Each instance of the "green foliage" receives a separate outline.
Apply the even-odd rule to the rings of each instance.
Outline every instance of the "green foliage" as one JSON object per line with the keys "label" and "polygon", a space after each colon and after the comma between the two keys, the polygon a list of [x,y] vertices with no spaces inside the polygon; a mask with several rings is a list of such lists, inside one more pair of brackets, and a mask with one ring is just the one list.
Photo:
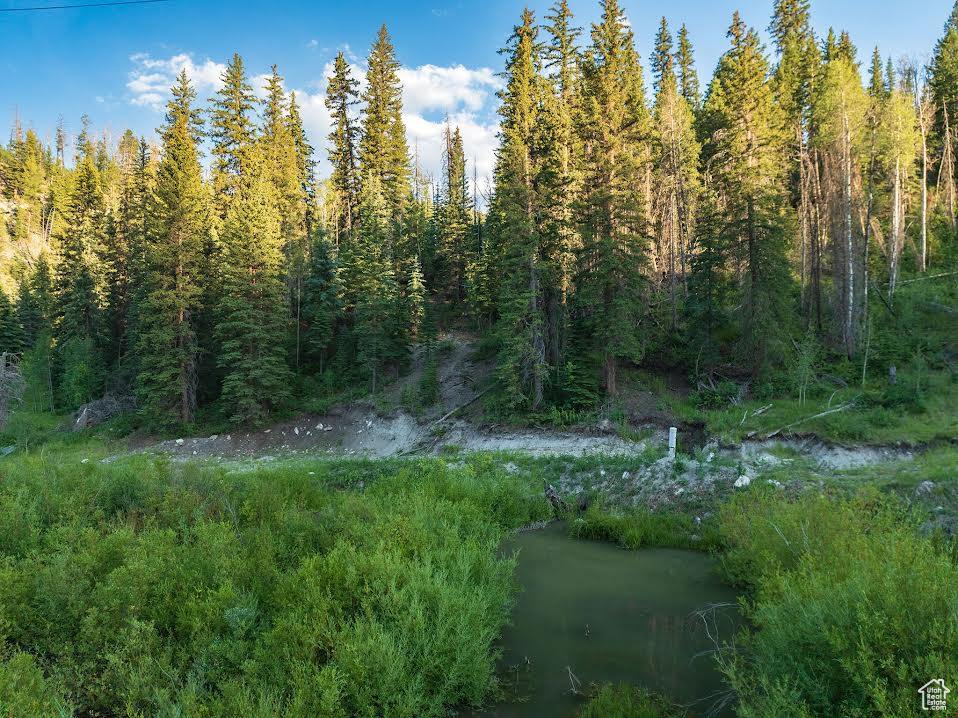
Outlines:
{"label": "green foliage", "polygon": [[252,153],[247,159],[247,172],[229,204],[222,237],[223,259],[222,292],[217,312],[216,334],[220,348],[218,363],[224,373],[221,400],[228,409],[232,421],[238,423],[261,423],[288,399],[290,377],[284,341],[287,317],[284,286],[281,278],[282,250],[279,219],[276,209],[276,196],[270,182],[266,158]]}
{"label": "green foliage", "polygon": [[677,714],[665,700],[642,689],[625,684],[604,684],[577,715],[581,718],[668,718]]}
{"label": "green foliage", "polygon": [[157,171],[156,184],[148,203],[149,239],[144,258],[145,279],[141,298],[137,305],[136,355],[138,364],[137,387],[141,405],[140,412],[149,427],[166,428],[193,421],[196,405],[199,345],[196,328],[204,281],[212,281],[211,277],[201,276],[203,241],[206,233],[207,193],[203,186],[196,145],[197,117],[194,107],[195,93],[184,71],[179,78],[167,107],[166,123],[163,129],[164,154]]}
{"label": "green foliage", "polygon": [[[68,695],[77,713],[305,716],[443,716],[449,706],[482,703],[494,688],[494,641],[509,614],[514,560],[497,555],[503,532],[547,515],[545,500],[481,458],[454,472],[442,461],[305,463],[240,473],[139,457],[110,464],[81,463],[77,454],[60,454],[54,463],[41,456],[9,456],[0,466],[0,627],[13,659],[0,662],[0,695],[12,695],[24,705],[54,705],[58,695]],[[16,652],[29,647],[32,659]],[[340,489],[365,486],[359,493]]]}
{"label": "green foliage", "polygon": [[[74,408],[101,395],[103,384],[103,377],[100,357],[92,339],[88,337],[72,337],[59,347],[58,355],[60,370],[59,401],[65,407]],[[41,365],[33,369],[34,379],[42,379],[43,359],[42,355],[30,357]]]}
{"label": "green foliage", "polygon": [[697,526],[692,517],[683,513],[632,509],[625,511],[611,510],[591,505],[584,514],[570,521],[569,529],[572,537],[611,542],[631,550],[648,547],[692,548],[705,550],[715,546],[717,539],[714,529],[708,526]]}
{"label": "green foliage", "polygon": [[958,601],[954,589],[958,566],[934,541],[918,536],[915,523],[891,502],[871,492],[847,500],[809,492],[791,501],[782,501],[781,491],[765,488],[739,495],[721,511],[720,526],[728,548],[724,561],[729,578],[754,590],[748,613],[754,628],[743,645],[743,650],[725,662],[724,671],[740,699],[739,716],[839,715],[912,716],[917,706],[916,690],[934,675],[952,675],[958,667],[958,632],[954,619]]}
{"label": "green foliage", "polygon": [[29,716],[61,716],[65,718],[73,714],[56,690],[48,682],[30,654],[23,652],[16,652],[6,658],[0,656],[0,715],[4,718],[25,718]]}

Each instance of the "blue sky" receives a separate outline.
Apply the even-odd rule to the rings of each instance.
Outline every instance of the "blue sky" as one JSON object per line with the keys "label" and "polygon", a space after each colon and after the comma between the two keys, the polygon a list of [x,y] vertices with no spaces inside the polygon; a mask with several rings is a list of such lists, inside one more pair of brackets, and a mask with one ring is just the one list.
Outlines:
{"label": "blue sky", "polygon": [[[221,68],[234,51],[242,54],[252,76],[264,74],[276,62],[288,88],[297,91],[314,145],[321,148],[329,121],[322,103],[327,68],[338,50],[343,49],[361,74],[362,60],[381,22],[387,22],[403,67],[407,125],[412,146],[418,142],[424,166],[433,172],[439,168],[437,141],[445,115],[462,126],[468,155],[475,157],[481,178],[489,173],[495,141],[497,76],[502,59],[497,52],[517,21],[523,3],[500,0],[460,1],[430,0],[329,2],[300,0],[171,0],[147,5],[0,14],[0,113],[7,127],[18,110],[24,124],[47,139],[61,113],[68,131],[78,132],[80,115],[88,112],[97,130],[117,135],[128,127],[151,138],[162,117],[161,108],[171,76],[184,65],[194,78],[203,99],[212,95]],[[821,34],[830,26],[848,29],[864,58],[877,43],[884,55],[928,57],[951,9],[954,0],[813,0],[813,22]],[[763,31],[768,24],[773,0],[622,0],[643,57],[648,57],[659,19],[664,13],[674,27],[687,23],[704,86],[726,44],[725,32],[736,7],[747,22]],[[598,0],[571,0],[578,23],[584,26],[598,18]],[[0,0],[0,8],[81,3],[91,0]],[[529,2],[540,17],[553,0]]]}

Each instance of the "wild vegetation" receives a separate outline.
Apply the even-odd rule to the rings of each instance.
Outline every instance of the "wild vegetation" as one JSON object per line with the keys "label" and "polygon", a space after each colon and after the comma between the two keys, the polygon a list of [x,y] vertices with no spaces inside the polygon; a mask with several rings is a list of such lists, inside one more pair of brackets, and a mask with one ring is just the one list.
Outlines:
{"label": "wild vegetation", "polygon": [[[931,678],[958,676],[957,449],[958,357],[958,4],[927,64],[858,52],[848,31],[815,34],[808,0],[774,1],[770,52],[736,12],[714,75],[700,85],[688,30],[660,21],[646,79],[631,24],[616,0],[601,0],[601,19],[583,33],[565,0],[539,19],[526,9],[505,44],[500,139],[490,197],[479,198],[461,131],[446,127],[441,177],[428,177],[410,153],[403,118],[398,54],[384,25],[366,58],[364,88],[342,52],[327,79],[329,178],[319,178],[297,103],[274,65],[259,96],[240,54],[232,56],[215,96],[201,101],[186,71],[176,79],[156,139],[99,134],[86,116],[71,158],[63,127],[49,146],[17,119],[0,168],[0,716],[437,716],[490,703],[499,695],[496,641],[510,617],[516,557],[500,553],[506,533],[557,517],[577,539],[614,542],[626,549],[663,546],[712,551],[727,580],[740,588],[749,628],[714,651],[730,690],[721,698],[747,717],[912,715],[918,687]],[[495,367],[474,394],[484,420],[600,430],[639,443],[653,430],[632,419],[640,393],[670,423],[704,435],[671,459],[649,441],[628,455],[571,457],[459,452],[447,443],[441,456],[379,460],[292,456],[174,461],[160,453],[131,453],[129,440],[193,430],[251,432],[293,411],[318,412],[359,397],[421,418],[442,399],[442,363],[466,335]],[[761,462],[718,443],[806,434],[833,442],[905,447],[901,461],[855,468],[828,467],[786,445],[765,445]],[[582,716],[668,716],[674,707],[638,686],[596,686]],[[387,401],[383,393],[416,357],[419,377]]]}
{"label": "wild vegetation", "polygon": [[[433,350],[438,332],[461,328],[482,336],[497,365],[484,401],[488,415],[512,420],[600,411],[622,400],[631,371],[679,373],[692,382],[694,412],[763,407],[772,398],[784,400],[754,427],[759,432],[840,406],[867,414],[843,439],[893,439],[895,418],[929,405],[928,427],[942,422],[933,398],[955,396],[956,142],[958,7],[949,19],[928,65],[858,52],[848,31],[813,31],[808,0],[776,0],[772,11],[770,52],[737,13],[728,28],[728,46],[708,83],[699,83],[689,31],[660,22],[647,78],[635,49],[635,33],[617,0],[601,0],[602,19],[583,33],[565,0],[540,18],[525,10],[505,46],[500,141],[490,197],[479,199],[459,128],[447,127],[442,176],[428,177],[410,155],[403,119],[398,55],[384,26],[369,51],[363,90],[342,53],[327,80],[332,132],[324,142],[332,174],[320,181],[296,101],[273,65],[258,100],[241,55],[232,56],[215,96],[203,103],[185,72],[176,80],[156,142],[126,131],[116,143],[85,118],[71,158],[63,127],[49,147],[18,120],[0,158],[0,349],[21,355],[33,405],[65,412],[108,394],[136,400],[138,423],[147,431],[179,431],[198,424],[264,424],[279,413],[359,390],[374,393],[409,366],[411,346]],[[707,414],[708,423],[730,432],[728,417]]]}

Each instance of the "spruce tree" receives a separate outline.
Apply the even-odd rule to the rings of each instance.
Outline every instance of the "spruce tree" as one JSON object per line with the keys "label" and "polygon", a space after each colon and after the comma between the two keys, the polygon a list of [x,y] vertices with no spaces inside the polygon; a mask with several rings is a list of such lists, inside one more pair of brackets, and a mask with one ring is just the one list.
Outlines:
{"label": "spruce tree", "polygon": [[546,17],[548,41],[543,50],[543,60],[550,82],[543,93],[542,125],[539,129],[543,169],[541,180],[542,224],[541,238],[542,256],[541,270],[546,327],[545,331],[546,355],[554,379],[558,382],[566,351],[568,331],[568,308],[572,287],[576,252],[580,244],[575,219],[575,200],[580,190],[581,176],[579,165],[582,153],[581,139],[575,129],[581,113],[581,49],[577,43],[582,31],[573,25],[574,20],[566,0],[560,0]]}
{"label": "spruce tree", "polygon": [[785,241],[790,221],[784,170],[787,165],[785,119],[774,102],[768,76],[768,63],[757,33],[746,27],[736,12],[728,34],[732,47],[721,57],[705,103],[706,126],[711,131],[705,155],[712,168],[712,179],[723,203],[721,235],[739,269],[741,356],[748,358],[754,371],[759,372],[780,360],[784,345],[783,332],[788,328],[790,317],[787,305],[790,287]]}
{"label": "spruce tree", "polygon": [[592,26],[592,43],[584,60],[584,120],[580,131],[588,148],[584,158],[584,194],[581,204],[581,221],[584,245],[580,254],[577,305],[581,327],[590,338],[589,350],[601,355],[603,382],[607,395],[618,394],[617,365],[620,360],[641,360],[644,348],[640,326],[645,314],[645,284],[641,271],[647,259],[642,248],[648,242],[647,208],[635,188],[645,179],[649,150],[650,122],[640,64],[635,51],[633,37],[617,0],[603,0],[602,22]]}
{"label": "spruce tree", "polygon": [[216,314],[217,320],[215,329],[220,349],[218,364],[224,373],[221,400],[232,421],[238,423],[261,423],[289,398],[290,374],[286,359],[286,334],[288,315],[282,272],[284,263],[283,244],[269,159],[256,150],[247,155],[246,171],[229,205],[222,233],[222,292]]}
{"label": "spruce tree", "polygon": [[655,215],[658,240],[658,257],[664,268],[663,274],[668,277],[668,304],[671,308],[671,327],[676,328],[680,304],[685,294],[694,225],[695,199],[698,193],[699,177],[698,169],[700,148],[696,138],[692,110],[687,101],[679,92],[678,83],[671,63],[672,51],[668,29],[663,17],[657,52],[659,58],[654,65],[659,68],[654,114],[656,197]]}
{"label": "spruce tree", "polygon": [[660,21],[659,29],[656,35],[654,48],[650,60],[653,79],[653,89],[656,96],[661,92],[663,80],[668,77],[674,77],[673,54],[673,43],[671,34],[669,30],[666,18],[663,16]]}
{"label": "spruce tree", "polygon": [[409,154],[402,114],[402,88],[398,77],[399,64],[385,24],[380,29],[367,60],[366,89],[362,96],[363,112],[358,155],[363,180],[374,176],[380,186],[377,192],[381,192],[388,203],[392,221],[398,222],[405,202],[409,194]]}
{"label": "spruce tree", "polygon": [[955,153],[958,146],[956,127],[958,129],[958,1],[945,25],[944,34],[937,42],[933,55],[931,66],[930,84],[935,110],[935,131],[938,153],[941,158],[939,185],[942,189],[944,203],[953,228],[956,222],[956,191],[955,186],[958,181],[958,165],[955,161]]}
{"label": "spruce tree", "polygon": [[102,339],[103,277],[98,259],[104,236],[105,211],[99,173],[91,156],[87,155],[76,169],[65,222],[66,228],[58,240],[58,252],[56,292],[57,334],[62,342],[72,338]]}
{"label": "spruce tree", "polygon": [[336,329],[342,317],[342,291],[336,261],[335,247],[323,234],[319,234],[312,243],[309,272],[306,282],[303,303],[303,310],[305,354],[309,362],[320,372],[325,371],[333,348]]}
{"label": "spruce tree", "polygon": [[212,142],[213,170],[213,191],[220,214],[225,215],[228,199],[234,194],[243,170],[244,158],[254,138],[254,127],[251,113],[255,105],[255,97],[248,81],[242,58],[235,53],[221,77],[222,85],[211,102],[210,115],[210,135]]}
{"label": "spruce tree", "polygon": [[203,248],[206,237],[208,196],[202,181],[196,145],[195,92],[184,70],[179,76],[167,106],[166,121],[162,131],[162,157],[156,172],[155,186],[149,200],[144,265],[144,290],[138,306],[136,334],[138,369],[137,383],[141,414],[148,425],[159,428],[187,424],[193,421],[197,403],[198,362],[200,349],[196,324],[202,296],[201,276]]}
{"label": "spruce tree", "polygon": [[443,271],[440,281],[443,294],[454,307],[461,308],[466,297],[466,270],[469,263],[474,260],[475,253],[470,246],[469,233],[472,208],[466,178],[466,163],[461,134],[458,127],[453,130],[447,124],[444,130],[443,177],[441,200],[442,208],[442,224],[438,247],[438,253]]}
{"label": "spruce tree", "polygon": [[678,32],[678,43],[675,58],[678,76],[680,93],[694,112],[699,109],[701,102],[698,75],[695,67],[693,50],[686,26],[684,23]]}
{"label": "spruce tree", "polygon": [[325,103],[331,117],[331,131],[328,138],[330,144],[329,159],[332,169],[330,181],[334,189],[337,212],[334,224],[337,242],[341,234],[347,236],[352,230],[358,215],[358,196],[357,139],[359,131],[354,123],[353,108],[357,103],[357,91],[358,83],[351,75],[349,66],[341,51],[335,59],[333,73],[329,78]]}
{"label": "spruce tree", "polygon": [[544,86],[540,71],[538,32],[532,12],[526,9],[507,46],[506,86],[501,95],[501,144],[497,153],[496,176],[496,192],[491,209],[501,257],[500,331],[503,343],[499,358],[499,372],[511,404],[537,410],[542,403],[548,373],[545,342],[545,321],[542,288],[540,238],[538,233],[536,184],[539,165],[534,146]]}
{"label": "spruce tree", "polygon": [[351,299],[354,323],[353,329],[357,361],[374,394],[381,386],[383,371],[390,365],[401,360],[406,347],[397,345],[396,319],[399,302],[399,289],[388,248],[388,238],[392,230],[391,206],[376,174],[363,177],[361,194],[360,217],[361,228],[351,246],[348,260],[349,272],[345,280],[348,295]]}

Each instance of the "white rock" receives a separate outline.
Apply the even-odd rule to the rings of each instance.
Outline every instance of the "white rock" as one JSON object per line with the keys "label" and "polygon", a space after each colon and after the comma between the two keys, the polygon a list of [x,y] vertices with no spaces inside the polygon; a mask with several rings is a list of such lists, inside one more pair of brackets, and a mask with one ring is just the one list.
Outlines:
{"label": "white rock", "polygon": [[734,488],[743,488],[748,486],[751,482],[751,478],[746,475],[741,475],[734,483]]}
{"label": "white rock", "polygon": [[306,436],[311,436],[311,431],[307,431],[306,434]]}
{"label": "white rock", "polygon": [[210,441],[215,441],[219,438],[218,435],[211,435],[209,438]]}
{"label": "white rock", "polygon": [[294,427],[294,433],[295,435],[299,435],[300,431],[298,427]]}
{"label": "white rock", "polygon": [[709,452],[709,453],[706,459],[706,462],[710,462],[714,460],[715,456],[715,452]]}
{"label": "white rock", "polygon": [[231,441],[231,435],[227,435],[226,438],[227,441]]}
{"label": "white rock", "polygon": [[85,458],[81,460],[81,463],[84,464],[88,463],[89,459],[87,458]]}
{"label": "white rock", "polygon": [[330,425],[325,427],[324,431],[332,431],[333,429],[334,428]]}
{"label": "white rock", "polygon": [[266,434],[267,434],[271,433],[271,429],[268,429],[263,432]]}
{"label": "white rock", "polygon": [[771,479],[767,481],[768,484],[773,486],[777,488],[781,488],[783,487],[782,483],[776,480],[772,479]]}
{"label": "white rock", "polygon": [[315,473],[314,471],[310,471],[309,473],[308,471],[308,475],[313,476],[315,475]]}
{"label": "white rock", "polygon": [[181,446],[185,443],[184,440],[185,439],[179,438],[177,439],[176,439],[175,443],[177,446]]}
{"label": "white rock", "polygon": [[631,475],[629,471],[624,471],[622,475],[622,480],[626,481],[631,480]]}

